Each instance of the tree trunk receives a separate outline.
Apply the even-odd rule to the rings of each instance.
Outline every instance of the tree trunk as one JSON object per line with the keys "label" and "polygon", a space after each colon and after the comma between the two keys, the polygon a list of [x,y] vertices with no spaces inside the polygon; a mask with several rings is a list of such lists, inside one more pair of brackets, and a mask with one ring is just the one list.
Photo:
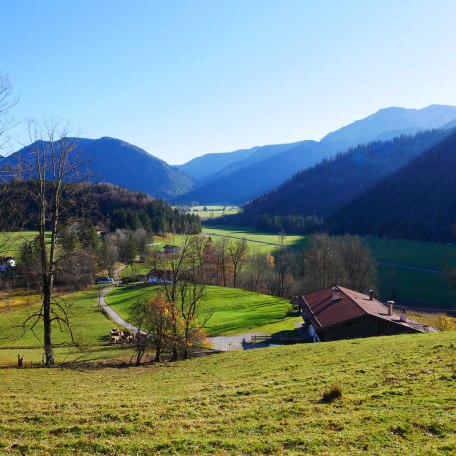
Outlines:
{"label": "tree trunk", "polygon": [[159,343],[156,344],[156,349],[155,362],[160,362],[161,360],[161,344]]}
{"label": "tree trunk", "polygon": [[43,295],[43,314],[44,336],[45,365],[47,367],[54,366],[55,363],[53,354],[52,337],[51,314],[51,303],[52,293],[49,282],[49,278],[44,282]]}

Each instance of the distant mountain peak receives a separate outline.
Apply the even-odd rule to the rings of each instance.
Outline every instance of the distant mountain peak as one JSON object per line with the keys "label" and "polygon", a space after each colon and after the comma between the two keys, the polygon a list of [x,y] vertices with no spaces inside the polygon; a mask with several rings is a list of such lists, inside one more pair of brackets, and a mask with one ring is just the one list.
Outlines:
{"label": "distant mountain peak", "polygon": [[[140,191],[161,198],[172,198],[189,191],[193,185],[191,178],[181,171],[172,167],[162,160],[150,154],[144,150],[125,141],[109,137],[103,137],[98,139],[76,138],[78,152],[82,161],[87,163],[85,167],[86,174],[93,176],[90,180],[94,182],[106,182],[121,186],[136,191]],[[2,166],[9,161],[13,164],[16,157],[27,153],[31,146],[28,146],[2,160]]]}

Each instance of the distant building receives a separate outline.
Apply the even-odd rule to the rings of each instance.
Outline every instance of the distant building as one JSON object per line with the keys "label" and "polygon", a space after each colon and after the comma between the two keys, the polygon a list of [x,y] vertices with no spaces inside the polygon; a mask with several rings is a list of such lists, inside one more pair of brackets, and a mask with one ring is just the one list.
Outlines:
{"label": "distant building", "polygon": [[4,273],[8,271],[10,269],[15,267],[16,266],[16,262],[14,258],[10,256],[0,256],[0,273]]}
{"label": "distant building", "polygon": [[179,246],[171,245],[164,245],[163,248],[163,253],[166,254],[176,254],[180,251],[180,247]]}
{"label": "distant building", "polygon": [[368,295],[338,286],[334,286],[300,296],[299,304],[310,339],[314,341],[329,341],[376,336],[424,332],[436,332],[436,329],[407,319],[404,309],[400,315],[394,312],[394,303],[388,300],[388,307],[376,299],[371,291]]}
{"label": "distant building", "polygon": [[146,277],[148,282],[152,284],[172,284],[173,282],[173,276],[171,271],[167,270],[161,270],[153,269],[147,273]]}

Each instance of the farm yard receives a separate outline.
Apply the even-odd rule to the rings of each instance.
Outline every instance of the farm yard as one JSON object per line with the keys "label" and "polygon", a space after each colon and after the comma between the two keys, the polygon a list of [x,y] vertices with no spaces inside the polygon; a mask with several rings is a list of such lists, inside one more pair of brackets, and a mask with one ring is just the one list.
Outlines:
{"label": "farm yard", "polygon": [[[99,288],[94,286],[85,291],[65,295],[65,305],[70,314],[76,346],[72,344],[70,334],[54,325],[55,357],[60,368],[38,369],[42,360],[42,325],[23,331],[22,324],[28,316],[39,308],[37,294],[12,300],[0,308],[0,411],[3,417],[0,427],[0,453],[66,454],[70,451],[80,454],[114,453],[129,454],[147,453],[166,454],[265,454],[453,454],[456,450],[456,394],[453,386],[456,379],[456,350],[453,331],[440,333],[383,337],[313,344],[301,344],[227,353],[185,361],[158,363],[132,367],[132,349],[125,344],[110,342],[114,325],[98,308]],[[291,316],[289,300],[239,289],[207,286],[205,299],[201,302],[201,316],[210,315],[206,328],[207,336],[234,335],[246,332],[272,334],[293,331],[294,323],[303,318]],[[128,321],[130,306],[140,297],[152,297],[161,287],[136,284],[112,287],[106,298],[107,303]],[[19,355],[24,357],[25,369],[13,369]],[[404,273],[421,273],[430,278],[438,274],[399,268]],[[265,237],[260,239],[269,250],[275,237]],[[396,245],[387,255],[398,258],[400,250]],[[426,253],[437,261],[436,249]],[[306,242],[288,237],[284,242]],[[178,246],[183,238],[176,236],[173,241]],[[400,258],[410,258],[404,250]]]}

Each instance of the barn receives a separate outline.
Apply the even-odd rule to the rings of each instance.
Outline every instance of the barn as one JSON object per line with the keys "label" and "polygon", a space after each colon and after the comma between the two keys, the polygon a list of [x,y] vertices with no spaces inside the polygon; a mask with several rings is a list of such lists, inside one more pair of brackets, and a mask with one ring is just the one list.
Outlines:
{"label": "barn", "polygon": [[435,328],[408,320],[404,310],[399,314],[394,311],[394,303],[389,300],[387,306],[375,299],[372,292],[367,295],[339,286],[334,286],[303,295],[299,299],[299,306],[308,332],[314,341],[331,341],[343,339],[425,332],[437,332]]}

